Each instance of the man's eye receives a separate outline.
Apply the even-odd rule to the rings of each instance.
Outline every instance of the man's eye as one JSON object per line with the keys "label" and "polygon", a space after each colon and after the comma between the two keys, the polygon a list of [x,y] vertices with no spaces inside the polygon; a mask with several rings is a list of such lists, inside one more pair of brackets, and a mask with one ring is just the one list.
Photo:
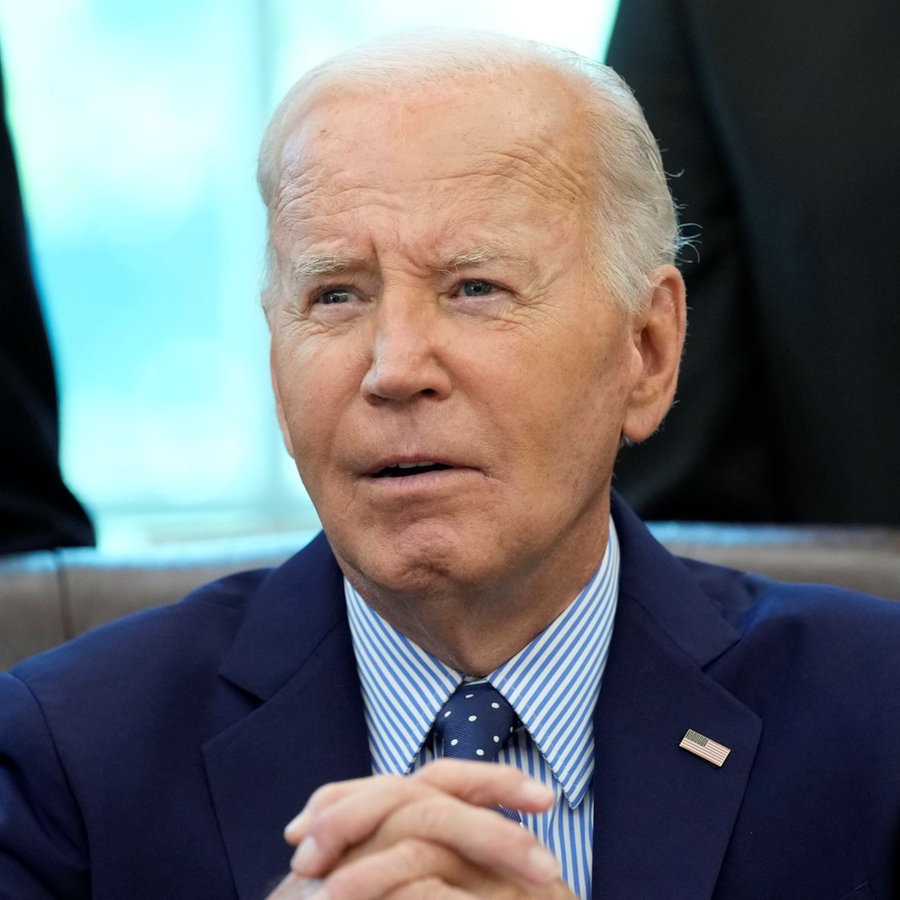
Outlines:
{"label": "man's eye", "polygon": [[325,305],[333,305],[346,303],[353,299],[353,293],[348,288],[330,288],[318,292],[314,299],[319,303]]}
{"label": "man's eye", "polygon": [[491,282],[482,280],[467,280],[461,284],[460,290],[463,295],[469,297],[483,297],[488,296],[497,290],[497,286]]}

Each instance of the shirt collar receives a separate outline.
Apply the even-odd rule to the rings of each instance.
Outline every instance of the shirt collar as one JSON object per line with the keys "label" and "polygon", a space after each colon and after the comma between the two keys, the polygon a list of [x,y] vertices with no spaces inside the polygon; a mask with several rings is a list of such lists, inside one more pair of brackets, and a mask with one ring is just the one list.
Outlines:
{"label": "shirt collar", "polygon": [[[550,766],[570,805],[579,804],[590,782],[593,769],[593,713],[609,648],[617,597],[620,565],[617,534],[610,518],[609,540],[601,564],[575,600],[527,646],[488,676],[488,680],[506,697]],[[374,772],[408,773],[416,762],[439,710],[463,679],[463,674],[448,667],[396,630],[368,606],[345,579],[347,607],[363,695]]]}

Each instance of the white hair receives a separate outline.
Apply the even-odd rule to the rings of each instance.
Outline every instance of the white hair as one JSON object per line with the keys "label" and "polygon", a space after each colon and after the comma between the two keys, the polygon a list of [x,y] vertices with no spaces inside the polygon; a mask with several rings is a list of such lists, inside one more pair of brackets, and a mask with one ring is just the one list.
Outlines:
{"label": "white hair", "polygon": [[[416,90],[431,83],[454,82],[472,76],[498,77],[538,68],[559,73],[584,99],[585,135],[591,142],[596,171],[587,174],[596,190],[591,238],[596,250],[590,253],[593,267],[619,303],[628,311],[638,311],[648,293],[648,274],[658,265],[674,262],[682,243],[676,213],[657,144],[629,87],[611,68],[576,53],[535,42],[482,31],[431,28],[385,36],[336,56],[309,71],[290,90],[276,110],[264,134],[259,157],[258,180],[262,197],[270,212],[280,184],[279,158],[286,126],[322,93],[372,96],[405,89]],[[269,279],[273,279],[273,253],[269,250]]]}

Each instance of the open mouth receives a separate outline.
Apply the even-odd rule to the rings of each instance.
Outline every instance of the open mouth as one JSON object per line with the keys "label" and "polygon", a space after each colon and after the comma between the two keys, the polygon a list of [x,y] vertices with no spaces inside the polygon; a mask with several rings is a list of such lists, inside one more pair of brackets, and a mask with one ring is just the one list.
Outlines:
{"label": "open mouth", "polygon": [[414,476],[429,472],[445,470],[452,468],[446,464],[423,461],[423,462],[400,463],[387,466],[371,475],[375,478],[393,478]]}

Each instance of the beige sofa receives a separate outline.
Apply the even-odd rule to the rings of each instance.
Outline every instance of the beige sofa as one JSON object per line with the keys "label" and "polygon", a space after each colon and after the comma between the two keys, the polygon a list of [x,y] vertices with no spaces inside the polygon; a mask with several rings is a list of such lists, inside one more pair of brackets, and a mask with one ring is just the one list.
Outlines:
{"label": "beige sofa", "polygon": [[[277,564],[305,543],[309,535],[287,534],[262,538],[162,546],[137,554],[113,554],[87,548],[31,553],[0,558],[0,669],[8,668],[25,657],[62,642],[94,626],[146,607],[173,602],[195,587],[228,572]],[[786,580],[837,584],[900,600],[900,530],[859,528],[815,528],[658,523],[651,526],[655,533],[674,553],[760,573]]]}

